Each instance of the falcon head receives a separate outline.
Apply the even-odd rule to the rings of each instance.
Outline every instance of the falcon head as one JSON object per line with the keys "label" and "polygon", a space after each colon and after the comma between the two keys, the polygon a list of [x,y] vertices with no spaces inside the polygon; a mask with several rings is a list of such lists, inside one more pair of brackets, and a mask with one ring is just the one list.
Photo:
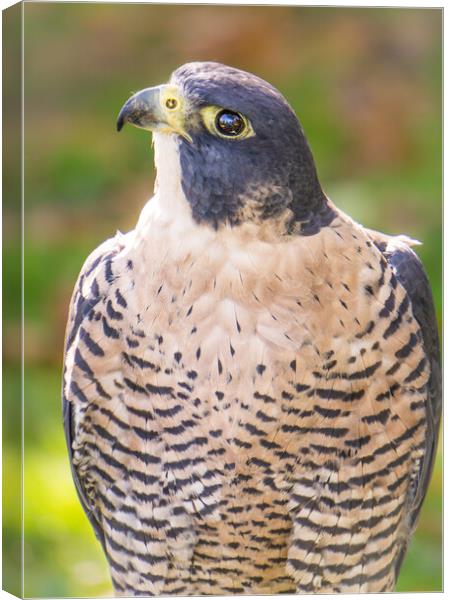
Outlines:
{"label": "falcon head", "polygon": [[[174,148],[179,165],[180,185],[195,222],[210,225],[217,229],[223,226],[235,227],[249,221],[257,223],[277,222],[282,224],[283,233],[313,234],[333,219],[334,214],[319,183],[313,158],[303,131],[293,110],[280,92],[267,82],[252,74],[214,62],[194,62],[183,65],[173,73],[168,84],[147,88],[133,95],[121,109],[117,123],[118,131],[127,122],[154,133],[156,156],[161,136],[170,136],[174,143],[163,148]],[[161,162],[174,159],[161,153],[156,160],[159,171]]]}

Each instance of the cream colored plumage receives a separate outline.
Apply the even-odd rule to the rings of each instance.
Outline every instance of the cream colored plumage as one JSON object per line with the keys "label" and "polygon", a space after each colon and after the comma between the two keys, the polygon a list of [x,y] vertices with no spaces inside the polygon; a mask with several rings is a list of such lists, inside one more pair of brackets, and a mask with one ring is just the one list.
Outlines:
{"label": "cream colored plumage", "polygon": [[[241,222],[212,224],[199,219],[186,181],[186,155],[177,135],[164,130],[154,134],[157,175],[156,195],[144,208],[134,231],[107,241],[87,259],[74,293],[68,327],[64,383],[66,425],[75,478],[84,505],[103,544],[118,595],[314,592],[367,592],[392,590],[425,490],[433,459],[439,410],[435,356],[423,326],[434,327],[431,303],[427,319],[417,317],[409,280],[397,266],[396,256],[418,261],[404,238],[392,238],[364,229],[325,200],[331,219],[314,233],[301,234],[301,223],[292,226],[293,207],[266,218],[257,217],[257,201],[272,185],[261,186],[246,205],[237,208]],[[185,144],[197,144],[194,125]],[[188,76],[195,78],[204,71],[195,65]],[[182,84],[184,109],[190,97]],[[262,136],[255,122],[255,137]]]}

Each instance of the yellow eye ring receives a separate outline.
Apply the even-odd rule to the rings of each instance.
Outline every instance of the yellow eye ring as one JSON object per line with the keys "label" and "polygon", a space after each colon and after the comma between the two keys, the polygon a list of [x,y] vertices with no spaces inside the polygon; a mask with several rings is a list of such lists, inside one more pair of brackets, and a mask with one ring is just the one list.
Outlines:
{"label": "yellow eye ring", "polygon": [[171,110],[175,109],[177,107],[178,103],[178,101],[174,98],[168,98],[165,102],[166,107]]}
{"label": "yellow eye ring", "polygon": [[243,140],[252,137],[256,135],[248,118],[241,113],[236,112],[232,110],[214,105],[209,105],[200,110],[202,121],[207,130],[214,136],[231,141]]}

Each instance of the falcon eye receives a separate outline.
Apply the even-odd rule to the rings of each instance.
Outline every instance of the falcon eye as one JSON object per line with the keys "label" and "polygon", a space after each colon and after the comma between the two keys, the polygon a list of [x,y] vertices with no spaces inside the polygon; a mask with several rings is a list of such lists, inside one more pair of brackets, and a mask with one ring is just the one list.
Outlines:
{"label": "falcon eye", "polygon": [[252,137],[256,135],[248,118],[244,115],[229,109],[214,105],[209,105],[201,108],[200,113],[203,123],[206,128],[212,136],[238,141]]}
{"label": "falcon eye", "polygon": [[245,122],[242,116],[239,114],[229,110],[222,110],[217,114],[215,122],[216,127],[218,131],[222,134],[226,136],[233,137],[237,136],[242,133],[245,128]]}
{"label": "falcon eye", "polygon": [[174,98],[168,98],[165,103],[165,104],[168,109],[172,109],[176,108],[178,103],[176,99]]}

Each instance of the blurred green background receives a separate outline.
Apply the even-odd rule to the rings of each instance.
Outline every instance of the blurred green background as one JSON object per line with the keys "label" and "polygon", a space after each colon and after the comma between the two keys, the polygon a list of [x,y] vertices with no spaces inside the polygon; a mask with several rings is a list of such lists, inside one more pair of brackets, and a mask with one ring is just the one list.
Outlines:
{"label": "blurred green background", "polygon": [[[324,189],[335,203],[365,225],[393,234],[406,233],[424,242],[418,249],[431,280],[438,314],[441,323],[442,184],[441,111],[442,81],[442,10],[376,9],[25,3],[25,430],[24,514],[25,596],[95,596],[112,594],[105,559],[76,497],[67,459],[60,412],[60,380],[65,322],[70,295],[81,265],[90,251],[118,229],[125,231],[132,228],[145,201],[151,196],[154,176],[149,135],[130,128],[118,136],[114,119],[130,92],[166,81],[172,69],[190,60],[217,60],[254,72],[277,86],[296,109],[310,142]],[[398,584],[398,591],[442,590],[442,459],[440,451],[427,499]],[[19,284],[20,241],[12,235],[18,216],[18,204],[6,195],[4,204],[5,236],[4,361],[5,397],[15,398],[13,409],[18,411],[20,392],[20,355],[15,342],[21,313],[14,290]],[[19,566],[7,551],[20,534],[20,520],[8,517],[18,501],[5,493],[5,577]],[[9,476],[19,478],[19,461],[12,448],[16,429],[5,426],[5,467]]]}

